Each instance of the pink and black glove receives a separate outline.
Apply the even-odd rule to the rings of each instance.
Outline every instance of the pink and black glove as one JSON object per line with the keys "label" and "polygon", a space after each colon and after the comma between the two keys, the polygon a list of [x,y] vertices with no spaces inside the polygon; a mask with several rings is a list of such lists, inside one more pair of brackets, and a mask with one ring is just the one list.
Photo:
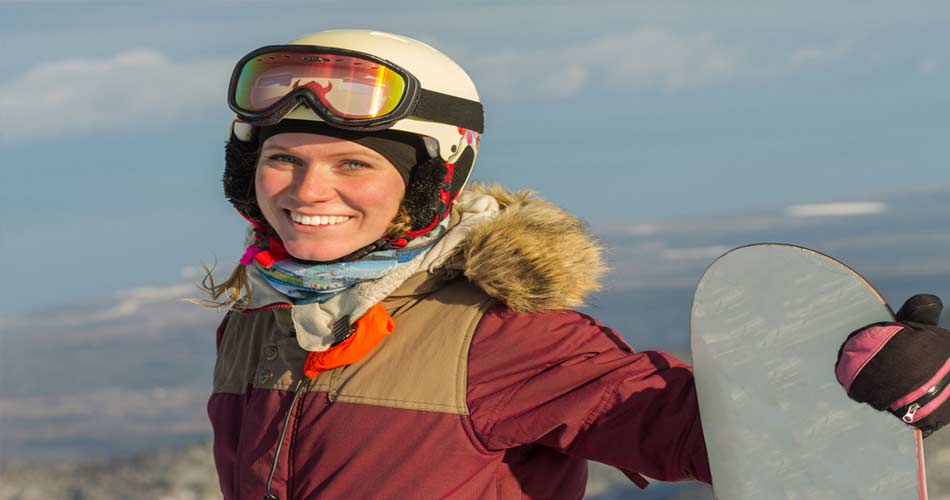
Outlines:
{"label": "pink and black glove", "polygon": [[950,340],[950,331],[937,326],[943,306],[939,298],[933,295],[921,294],[910,298],[896,315],[897,322],[880,323],[868,326],[851,334],[839,350],[836,372],[838,380],[853,400],[870,405],[878,410],[887,410],[908,424],[922,429],[924,438],[950,422]]}

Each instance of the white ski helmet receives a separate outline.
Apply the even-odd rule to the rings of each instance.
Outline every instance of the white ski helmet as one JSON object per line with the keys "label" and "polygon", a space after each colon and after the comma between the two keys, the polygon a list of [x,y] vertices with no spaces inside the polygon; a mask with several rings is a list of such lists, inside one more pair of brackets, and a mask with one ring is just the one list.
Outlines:
{"label": "white ski helmet", "polygon": [[234,68],[228,92],[229,107],[237,114],[230,127],[224,182],[226,195],[240,212],[258,226],[266,223],[259,212],[253,190],[253,173],[261,128],[274,126],[282,121],[309,122],[325,130],[336,129],[342,134],[371,136],[395,130],[419,136],[430,160],[413,167],[406,189],[407,202],[411,201],[412,232],[356,252],[362,255],[378,249],[405,245],[408,240],[426,233],[448,215],[452,203],[464,187],[472,171],[483,130],[483,110],[473,82],[461,67],[448,57],[425,43],[403,36],[371,30],[329,30],[303,36],[283,45],[262,47],[243,57]]}

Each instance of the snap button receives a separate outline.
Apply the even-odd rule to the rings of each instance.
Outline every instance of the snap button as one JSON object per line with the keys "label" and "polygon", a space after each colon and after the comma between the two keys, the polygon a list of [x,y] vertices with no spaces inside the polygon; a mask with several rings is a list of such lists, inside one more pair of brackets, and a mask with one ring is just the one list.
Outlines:
{"label": "snap button", "polygon": [[271,345],[267,345],[264,350],[264,356],[265,360],[272,361],[276,359],[278,355],[278,350],[277,346]]}
{"label": "snap button", "polygon": [[257,380],[257,384],[262,385],[268,383],[273,376],[273,372],[269,369],[265,368],[258,373]]}

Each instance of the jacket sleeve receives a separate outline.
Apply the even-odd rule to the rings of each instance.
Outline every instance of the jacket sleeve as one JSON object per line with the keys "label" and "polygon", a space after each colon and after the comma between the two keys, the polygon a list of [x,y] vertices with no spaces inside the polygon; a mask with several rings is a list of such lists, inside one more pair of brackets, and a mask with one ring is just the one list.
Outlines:
{"label": "jacket sleeve", "polygon": [[615,331],[576,311],[554,311],[538,313],[515,313],[498,304],[486,313],[476,330],[469,353],[468,404],[476,434],[488,449],[506,449],[533,443],[551,447],[569,455],[598,461],[621,469],[642,488],[647,484],[640,474],[664,481],[696,479],[710,484],[711,479],[691,366],[667,354],[653,351],[636,353]]}

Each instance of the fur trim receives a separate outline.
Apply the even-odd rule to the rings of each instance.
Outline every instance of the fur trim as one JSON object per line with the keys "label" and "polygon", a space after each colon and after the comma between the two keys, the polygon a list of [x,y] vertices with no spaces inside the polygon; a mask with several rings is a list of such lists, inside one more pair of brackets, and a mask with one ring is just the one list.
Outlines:
{"label": "fur trim", "polygon": [[498,216],[474,227],[461,245],[465,260],[465,276],[489,295],[503,302],[512,310],[518,312],[534,312],[544,310],[572,308],[582,306],[590,293],[601,289],[600,279],[606,271],[602,248],[587,231],[583,222],[554,204],[539,198],[531,191],[508,191],[497,185],[474,185],[467,190],[495,198],[502,209]]}

